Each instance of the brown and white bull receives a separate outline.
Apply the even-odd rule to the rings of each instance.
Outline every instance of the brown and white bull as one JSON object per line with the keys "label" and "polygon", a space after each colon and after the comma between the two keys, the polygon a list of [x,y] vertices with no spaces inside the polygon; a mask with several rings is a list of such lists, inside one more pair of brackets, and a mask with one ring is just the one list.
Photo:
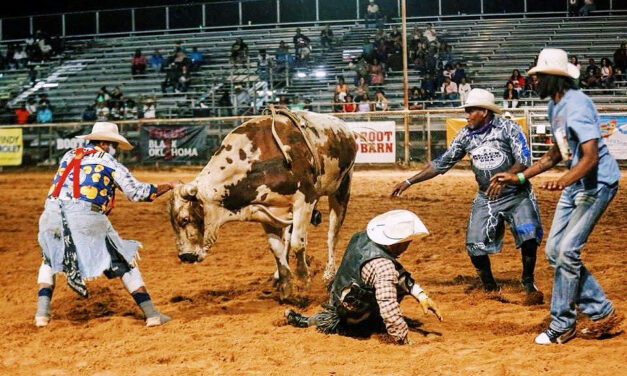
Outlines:
{"label": "brown and white bull", "polygon": [[344,219],[349,200],[351,176],[356,154],[356,144],[353,133],[345,125],[343,121],[333,116],[305,111],[284,112],[257,117],[242,124],[225,137],[221,145],[204,168],[192,182],[175,186],[169,202],[170,219],[175,233],[179,259],[185,262],[201,262],[217,239],[218,229],[225,223],[233,221],[254,221],[262,224],[277,264],[276,277],[281,299],[288,297],[291,291],[291,272],[288,262],[289,249],[294,250],[297,260],[296,276],[309,282],[309,273],[305,255],[308,227],[316,204],[321,196],[328,196],[329,207],[328,256],[324,277],[327,281],[335,274],[334,251],[339,231]]}

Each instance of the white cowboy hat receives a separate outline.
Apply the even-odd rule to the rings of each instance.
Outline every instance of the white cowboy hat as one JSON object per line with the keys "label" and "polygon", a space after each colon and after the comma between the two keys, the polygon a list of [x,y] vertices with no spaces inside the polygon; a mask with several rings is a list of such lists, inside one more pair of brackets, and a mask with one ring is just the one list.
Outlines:
{"label": "white cowboy hat", "polygon": [[483,89],[475,88],[470,91],[467,98],[466,103],[461,108],[476,107],[487,109],[499,114],[501,113],[501,108],[496,105],[494,95],[490,92]]}
{"label": "white cowboy hat", "polygon": [[528,75],[539,73],[543,73],[569,77],[575,79],[579,78],[580,72],[578,68],[572,64],[568,62],[567,52],[561,49],[549,48],[545,48],[540,53],[538,57],[537,65],[527,72]]}
{"label": "white cowboy hat", "polygon": [[127,150],[131,150],[133,147],[126,138],[120,135],[119,133],[117,124],[112,123],[108,122],[97,122],[93,125],[92,132],[89,134],[75,137],[82,139],[104,141],[108,141],[117,142],[120,149]]}
{"label": "white cowboy hat", "polygon": [[416,214],[407,210],[392,210],[375,217],[367,224],[367,236],[375,243],[386,246],[409,241],[426,236],[429,233],[425,226]]}

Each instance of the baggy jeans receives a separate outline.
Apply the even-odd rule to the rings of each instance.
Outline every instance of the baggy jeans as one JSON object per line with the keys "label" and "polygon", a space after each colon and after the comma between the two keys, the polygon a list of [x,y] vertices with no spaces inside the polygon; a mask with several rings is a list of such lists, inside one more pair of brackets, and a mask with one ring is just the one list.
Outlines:
{"label": "baggy jeans", "polygon": [[548,261],[555,270],[551,306],[552,321],[550,325],[551,329],[561,332],[566,330],[575,325],[576,319],[576,306],[593,320],[597,320],[606,316],[614,309],[612,303],[606,296],[602,288],[590,272],[586,269],[581,260],[581,251],[594,227],[618,190],[618,182],[613,185],[602,185],[599,189],[585,190],[575,184],[564,189],[558,202],[545,250]]}

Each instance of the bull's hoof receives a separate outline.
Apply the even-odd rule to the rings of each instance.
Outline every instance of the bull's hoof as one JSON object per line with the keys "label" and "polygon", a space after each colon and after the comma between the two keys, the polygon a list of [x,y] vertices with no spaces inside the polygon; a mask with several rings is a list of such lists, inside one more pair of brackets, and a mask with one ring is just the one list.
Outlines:
{"label": "bull's hoof", "polygon": [[279,298],[280,302],[284,302],[285,301],[291,296],[292,290],[292,286],[291,282],[287,282],[279,285]]}

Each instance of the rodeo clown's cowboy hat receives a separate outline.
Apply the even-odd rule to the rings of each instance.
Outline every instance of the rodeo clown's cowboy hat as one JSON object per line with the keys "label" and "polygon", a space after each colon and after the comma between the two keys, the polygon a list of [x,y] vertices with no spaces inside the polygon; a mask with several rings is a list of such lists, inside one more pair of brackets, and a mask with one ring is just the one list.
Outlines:
{"label": "rodeo clown's cowboy hat", "polygon": [[118,143],[118,148],[125,150],[129,150],[133,149],[133,147],[126,138],[119,134],[118,128],[117,124],[112,123],[108,122],[96,122],[93,126],[92,131],[90,134],[79,136],[75,136],[80,139],[92,140],[105,141],[109,141]]}
{"label": "rodeo clown's cowboy hat", "polygon": [[407,210],[392,210],[375,217],[367,224],[367,234],[370,239],[377,244],[386,246],[406,242],[420,238],[429,234],[428,230],[416,214]]}
{"label": "rodeo clown's cowboy hat", "polygon": [[477,107],[487,109],[499,114],[501,113],[501,108],[496,105],[494,95],[490,92],[483,89],[475,88],[470,91],[467,98],[466,103],[461,108]]}
{"label": "rodeo clown's cowboy hat", "polygon": [[565,50],[552,48],[545,48],[539,54],[536,66],[530,69],[527,73],[528,75],[540,73],[563,76],[570,77],[576,80],[580,75],[580,71],[576,66],[568,62],[568,56]]}

